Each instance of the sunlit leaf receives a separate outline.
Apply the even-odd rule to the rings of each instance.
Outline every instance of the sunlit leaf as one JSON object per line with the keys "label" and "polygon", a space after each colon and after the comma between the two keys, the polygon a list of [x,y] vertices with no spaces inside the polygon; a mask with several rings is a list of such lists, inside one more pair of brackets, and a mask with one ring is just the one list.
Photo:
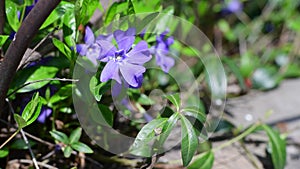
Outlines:
{"label": "sunlit leaf", "polygon": [[182,157],[183,165],[186,166],[189,164],[193,157],[196,151],[198,144],[198,138],[194,129],[192,125],[188,119],[183,115],[181,115],[181,153]]}
{"label": "sunlit leaf", "polygon": [[63,149],[64,157],[69,158],[71,155],[73,150],[72,150],[71,146],[67,146]]}
{"label": "sunlit leaf", "polygon": [[176,107],[177,111],[179,110],[181,102],[180,104],[180,97],[179,93],[174,94],[166,95],[165,97]]}
{"label": "sunlit leaf", "polygon": [[18,7],[17,9],[18,5],[17,4],[10,0],[6,0],[5,3],[6,10],[5,10],[7,18],[7,20],[9,24],[16,33],[17,31],[18,30],[20,26],[20,22],[18,16]]}
{"label": "sunlit leaf", "polygon": [[3,45],[9,37],[8,35],[0,35],[0,46],[4,46]]}
{"label": "sunlit leaf", "polygon": [[[22,71],[17,72],[16,76],[15,76],[11,86],[11,89],[16,89],[22,86],[27,83],[32,83],[23,87],[17,91],[19,93],[23,93],[28,92],[42,88],[44,86],[50,82],[50,80],[48,81],[44,81],[42,80],[47,79],[54,78],[59,69],[57,67],[47,66],[33,66],[35,67],[31,67],[20,70]],[[40,82],[35,82],[38,81],[41,80]]]}
{"label": "sunlit leaf", "polygon": [[19,115],[18,114],[14,114],[14,118],[18,125],[19,130],[20,129],[23,128],[27,125],[25,120]]}
{"label": "sunlit leaf", "polygon": [[211,169],[213,167],[214,159],[214,153],[211,151],[207,151],[209,152],[202,153],[189,167],[188,165],[188,169]]}
{"label": "sunlit leaf", "polygon": [[157,129],[162,129],[163,125],[166,123],[167,119],[165,118],[161,118],[159,119],[155,119],[145,125],[138,134],[133,144],[130,149],[130,152],[135,155],[140,156],[144,156],[149,157],[151,156],[152,148],[152,144],[154,140],[156,135],[161,133],[156,133]]}
{"label": "sunlit leaf", "polygon": [[87,153],[93,153],[93,151],[90,147],[83,143],[79,142],[74,142],[76,143],[71,144],[71,147],[76,150],[80,152]]}
{"label": "sunlit leaf", "polygon": [[56,140],[65,144],[69,144],[69,139],[66,134],[56,130],[52,130],[54,131],[50,131],[51,136]]}
{"label": "sunlit leaf", "polygon": [[286,143],[285,139],[281,138],[279,132],[275,131],[270,127],[266,125],[262,125],[263,128],[266,132],[269,138],[269,144],[271,147],[271,155],[273,164],[275,169],[283,169],[285,168],[286,160]]}
{"label": "sunlit leaf", "polygon": [[70,144],[77,142],[78,142],[81,136],[82,132],[82,128],[79,127],[77,128],[71,132],[69,139]]}

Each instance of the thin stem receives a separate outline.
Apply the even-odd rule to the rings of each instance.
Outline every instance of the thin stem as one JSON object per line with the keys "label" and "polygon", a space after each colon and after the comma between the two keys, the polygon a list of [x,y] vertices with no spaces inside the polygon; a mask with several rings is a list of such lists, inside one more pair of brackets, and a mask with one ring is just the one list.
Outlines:
{"label": "thin stem", "polygon": [[[20,128],[16,131],[21,131],[21,134],[25,143],[28,147],[30,154],[32,158],[32,161],[36,169],[39,169],[39,167],[37,163],[37,161],[33,152],[30,145],[28,140],[27,137],[26,137],[24,132],[22,128]],[[13,108],[11,103],[10,102],[8,98],[4,99],[6,100],[9,106],[10,110],[12,114],[15,114],[15,112]]]}
{"label": "thin stem", "polygon": [[[254,131],[260,124],[261,123],[257,123],[253,125],[245,131],[236,137],[224,143],[217,147],[212,149],[213,152],[215,152],[220,150],[228,146],[229,146],[234,143],[242,139]],[[199,155],[195,156],[195,159],[197,156]]]}
{"label": "thin stem", "polygon": [[21,128],[20,132],[21,130],[21,134],[25,143],[26,144],[27,144],[30,154],[32,158],[32,161],[36,169],[39,169],[39,167],[37,163],[37,161],[33,152],[30,145],[28,140],[23,130]]}
{"label": "thin stem", "polygon": [[[236,142],[242,139],[251,133],[261,125],[261,123],[259,122],[257,123],[256,123],[252,126],[236,137],[215,148],[214,148],[210,151],[214,152],[218,151],[226,147],[231,145]],[[169,161],[169,164],[174,164],[181,163],[181,159],[176,159],[178,160]],[[197,155],[193,158],[194,160],[200,157],[204,152],[202,153]]]}
{"label": "thin stem", "polygon": [[26,6],[24,3],[23,6],[22,12],[20,18],[19,18],[21,22],[23,21],[25,16]]}
{"label": "thin stem", "polygon": [[15,133],[11,135],[0,147],[1,150],[11,139],[12,139],[17,135],[20,130],[19,128],[18,130],[14,132]]}

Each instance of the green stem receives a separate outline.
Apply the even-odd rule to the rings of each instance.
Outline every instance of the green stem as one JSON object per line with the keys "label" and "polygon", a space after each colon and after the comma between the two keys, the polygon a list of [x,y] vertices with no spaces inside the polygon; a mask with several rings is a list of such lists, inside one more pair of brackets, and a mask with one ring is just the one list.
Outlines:
{"label": "green stem", "polygon": [[234,143],[242,139],[254,131],[260,124],[261,123],[257,123],[255,124],[242,133],[236,137],[224,143],[217,147],[212,149],[213,152],[220,150],[228,146],[229,146]]}
{"label": "green stem", "polygon": [[24,3],[23,6],[22,12],[20,18],[20,22],[23,22],[25,14],[26,9],[26,5]]}
{"label": "green stem", "polygon": [[15,133],[10,136],[0,147],[1,150],[10,140],[14,138],[14,135],[15,137],[17,133],[18,135],[18,132],[21,130],[19,129],[15,131]]}

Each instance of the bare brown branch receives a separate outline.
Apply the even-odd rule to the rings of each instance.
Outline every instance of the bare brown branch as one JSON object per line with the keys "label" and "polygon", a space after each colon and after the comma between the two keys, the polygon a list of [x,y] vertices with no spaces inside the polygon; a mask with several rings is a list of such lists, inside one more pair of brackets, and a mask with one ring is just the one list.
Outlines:
{"label": "bare brown branch", "polygon": [[0,66],[0,117],[3,113],[6,95],[10,84],[16,72],[18,66],[25,52],[33,38],[37,34],[40,27],[49,15],[55,8],[61,0],[39,0],[37,3],[25,19],[21,25],[8,49],[5,54],[4,59]]}

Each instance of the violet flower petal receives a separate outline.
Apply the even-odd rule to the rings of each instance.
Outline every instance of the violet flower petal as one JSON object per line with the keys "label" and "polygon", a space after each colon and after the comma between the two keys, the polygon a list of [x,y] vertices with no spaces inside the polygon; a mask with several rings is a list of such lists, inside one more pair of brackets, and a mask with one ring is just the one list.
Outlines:
{"label": "violet flower petal", "polygon": [[117,81],[120,85],[121,83],[121,81],[119,73],[119,65],[115,62],[112,60],[107,63],[102,71],[100,78],[101,83],[102,82],[105,82],[109,80],[109,79],[113,79]]}
{"label": "violet flower petal", "polygon": [[77,54],[78,53],[83,56],[85,56],[87,52],[88,48],[88,45],[84,44],[80,44],[76,45]]}
{"label": "violet flower petal", "polygon": [[135,38],[134,36],[129,36],[127,37],[126,37],[118,41],[117,40],[118,48],[119,49],[121,49],[127,52],[128,52],[132,45],[133,45]]}
{"label": "violet flower petal", "polygon": [[120,67],[120,71],[126,82],[130,85],[134,87],[137,87],[139,84],[134,76],[139,75],[145,72],[146,70],[143,66],[139,65],[129,64],[131,63],[127,63],[125,64],[121,64]]}
{"label": "violet flower petal", "polygon": [[89,45],[93,44],[95,42],[95,38],[93,33],[90,27],[87,26],[85,29],[85,33],[84,42]]}

